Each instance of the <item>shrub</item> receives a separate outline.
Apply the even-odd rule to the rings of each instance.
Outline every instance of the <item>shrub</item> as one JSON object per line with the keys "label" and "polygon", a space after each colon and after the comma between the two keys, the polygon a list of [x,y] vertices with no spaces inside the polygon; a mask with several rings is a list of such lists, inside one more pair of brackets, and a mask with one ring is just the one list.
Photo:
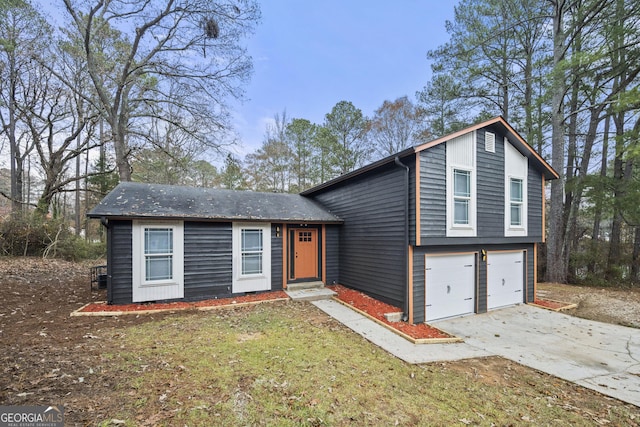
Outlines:
{"label": "shrub", "polygon": [[0,222],[0,254],[15,256],[30,256],[57,257],[70,260],[89,259],[97,259],[106,253],[105,244],[87,242],[83,239],[73,234],[65,221],[58,219],[47,219],[37,214],[26,214],[22,215],[14,215]]}

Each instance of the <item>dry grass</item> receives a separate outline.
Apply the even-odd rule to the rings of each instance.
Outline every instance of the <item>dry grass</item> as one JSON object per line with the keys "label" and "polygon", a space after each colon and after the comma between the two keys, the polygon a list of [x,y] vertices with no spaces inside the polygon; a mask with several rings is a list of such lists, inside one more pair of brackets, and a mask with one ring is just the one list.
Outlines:
{"label": "dry grass", "polygon": [[308,304],[287,302],[209,313],[178,315],[126,328],[112,347],[118,350],[105,355],[112,374],[123,378],[116,391],[121,397],[122,407],[112,418],[126,421],[127,425],[274,425],[280,426],[351,425],[578,425],[608,423],[615,425],[634,425],[640,418],[640,410],[557,379],[498,358],[414,366],[398,360],[345,328]]}

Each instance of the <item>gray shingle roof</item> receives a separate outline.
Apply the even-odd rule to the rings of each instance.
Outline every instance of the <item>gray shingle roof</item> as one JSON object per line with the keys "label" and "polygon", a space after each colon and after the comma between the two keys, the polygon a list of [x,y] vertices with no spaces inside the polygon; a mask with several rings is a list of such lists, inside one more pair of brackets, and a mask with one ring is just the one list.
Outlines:
{"label": "gray shingle roof", "polygon": [[123,182],[108,194],[87,216],[94,218],[105,217],[166,218],[183,218],[221,220],[241,220],[330,223],[343,222],[315,201],[297,194],[269,193],[151,184]]}

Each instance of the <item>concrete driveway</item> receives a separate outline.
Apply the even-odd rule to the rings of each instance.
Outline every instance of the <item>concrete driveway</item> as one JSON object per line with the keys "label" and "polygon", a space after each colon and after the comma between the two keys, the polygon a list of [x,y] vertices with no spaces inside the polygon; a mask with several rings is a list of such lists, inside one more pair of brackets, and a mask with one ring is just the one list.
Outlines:
{"label": "concrete driveway", "polygon": [[485,353],[494,354],[581,385],[640,407],[640,330],[582,319],[526,305],[518,305],[483,314],[434,322],[434,326],[464,339],[465,344]]}

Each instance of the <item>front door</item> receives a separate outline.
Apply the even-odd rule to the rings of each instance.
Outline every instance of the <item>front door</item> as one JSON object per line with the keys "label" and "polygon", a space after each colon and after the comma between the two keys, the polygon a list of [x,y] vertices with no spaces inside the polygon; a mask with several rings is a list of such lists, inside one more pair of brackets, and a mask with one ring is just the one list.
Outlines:
{"label": "front door", "polygon": [[306,228],[308,229],[294,229],[293,243],[294,259],[293,280],[318,277],[318,229]]}

